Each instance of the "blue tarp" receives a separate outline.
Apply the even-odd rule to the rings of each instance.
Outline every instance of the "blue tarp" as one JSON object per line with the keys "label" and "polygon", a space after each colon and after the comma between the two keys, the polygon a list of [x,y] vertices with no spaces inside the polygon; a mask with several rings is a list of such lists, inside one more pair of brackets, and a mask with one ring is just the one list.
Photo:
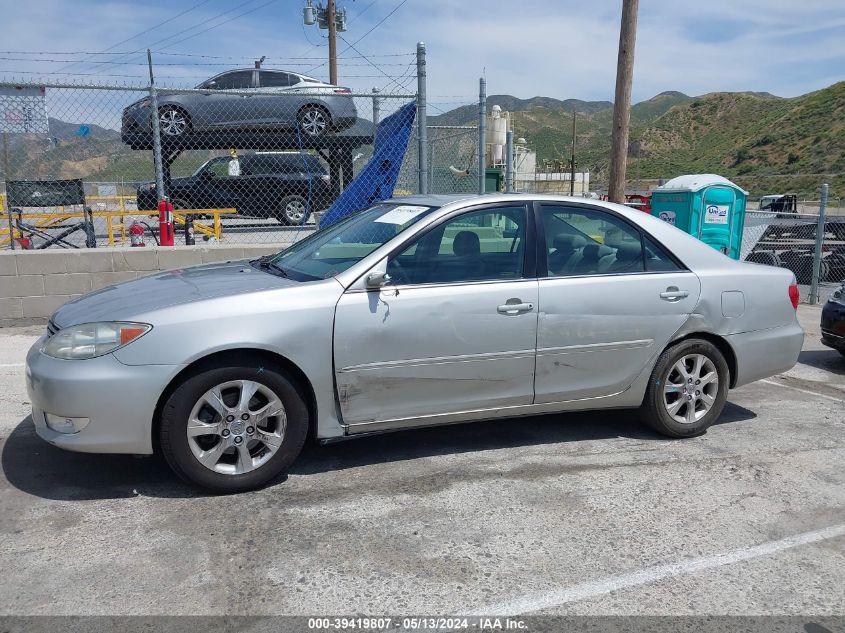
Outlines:
{"label": "blue tarp", "polygon": [[416,104],[412,102],[401,107],[398,111],[381,121],[377,127],[374,142],[374,153],[370,160],[321,218],[320,229],[324,228],[357,211],[367,208],[375,203],[392,197],[398,175],[407,147],[416,113]]}

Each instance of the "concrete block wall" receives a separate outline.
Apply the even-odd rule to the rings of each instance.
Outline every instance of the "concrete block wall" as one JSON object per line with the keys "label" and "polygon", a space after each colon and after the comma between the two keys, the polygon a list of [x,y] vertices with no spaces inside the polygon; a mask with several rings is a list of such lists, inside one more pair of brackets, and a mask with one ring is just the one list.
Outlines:
{"label": "concrete block wall", "polygon": [[42,251],[0,250],[0,327],[43,322],[61,305],[88,292],[110,285],[160,271],[219,261],[255,258],[265,254],[277,252],[283,247],[270,245],[210,246],[149,247],[106,249],[75,249]]}

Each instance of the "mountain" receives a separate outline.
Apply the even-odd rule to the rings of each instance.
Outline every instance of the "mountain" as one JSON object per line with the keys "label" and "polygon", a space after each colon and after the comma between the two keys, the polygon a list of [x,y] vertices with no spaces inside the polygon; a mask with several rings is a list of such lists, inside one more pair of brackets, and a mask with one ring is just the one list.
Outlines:
{"label": "mountain", "polygon": [[[692,97],[676,91],[664,92],[632,106],[628,169],[629,185],[636,189],[680,174],[712,172],[727,176],[756,195],[792,191],[807,197],[816,196],[820,182],[830,182],[832,198],[845,196],[845,81],[795,98],[781,98],[765,92],[714,93]],[[88,181],[131,182],[153,179],[152,153],[132,150],[121,143],[118,131],[89,123],[81,130],[80,124],[50,118],[50,135],[7,134],[10,179],[84,178]],[[611,102],[543,97],[524,99],[509,95],[492,95],[487,98],[488,109],[497,104],[511,113],[516,138],[524,137],[537,154],[539,168],[566,169],[571,149],[572,112],[576,112],[576,157],[578,170],[589,169],[594,189],[606,186],[613,109]],[[474,133],[470,132],[452,144],[436,142],[430,166],[433,174],[448,173],[450,165],[471,169]],[[477,125],[477,105],[467,105],[427,119],[430,125]],[[187,152],[173,164],[173,176],[191,173],[198,165],[219,152],[197,151]],[[445,182],[454,183],[450,175]]]}
{"label": "mountain", "polygon": [[[596,112],[613,107],[612,102],[604,101],[584,101],[576,99],[559,100],[554,98],[537,96],[527,99],[522,99],[509,95],[488,95],[487,100],[488,111],[494,105],[499,105],[503,111],[516,112],[526,112],[536,108],[543,108],[570,113],[574,110],[578,112]],[[478,106],[474,104],[459,107],[441,115],[427,117],[430,125],[471,125],[477,123],[478,117]]]}

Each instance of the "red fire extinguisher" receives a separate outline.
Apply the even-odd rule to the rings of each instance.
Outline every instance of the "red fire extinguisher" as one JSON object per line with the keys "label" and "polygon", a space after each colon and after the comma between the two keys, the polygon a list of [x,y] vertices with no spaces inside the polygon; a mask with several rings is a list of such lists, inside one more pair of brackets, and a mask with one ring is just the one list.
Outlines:
{"label": "red fire extinguisher", "polygon": [[144,235],[144,226],[136,221],[134,221],[129,229],[131,247],[141,247],[145,246]]}
{"label": "red fire extinguisher", "polygon": [[159,215],[159,242],[161,246],[174,246],[174,240],[173,206],[170,201],[164,199],[159,201],[158,205]]}

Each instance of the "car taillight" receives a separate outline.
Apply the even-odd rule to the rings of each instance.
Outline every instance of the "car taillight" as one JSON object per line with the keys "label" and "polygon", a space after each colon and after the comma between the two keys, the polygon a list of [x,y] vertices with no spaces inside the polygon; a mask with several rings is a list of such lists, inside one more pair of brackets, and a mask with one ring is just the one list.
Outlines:
{"label": "car taillight", "polygon": [[333,91],[336,94],[351,94],[351,90],[348,88],[338,88]]}
{"label": "car taillight", "polygon": [[796,283],[792,283],[789,287],[788,294],[789,292],[789,297],[794,309],[798,310],[797,309],[799,302],[799,292],[798,287]]}

